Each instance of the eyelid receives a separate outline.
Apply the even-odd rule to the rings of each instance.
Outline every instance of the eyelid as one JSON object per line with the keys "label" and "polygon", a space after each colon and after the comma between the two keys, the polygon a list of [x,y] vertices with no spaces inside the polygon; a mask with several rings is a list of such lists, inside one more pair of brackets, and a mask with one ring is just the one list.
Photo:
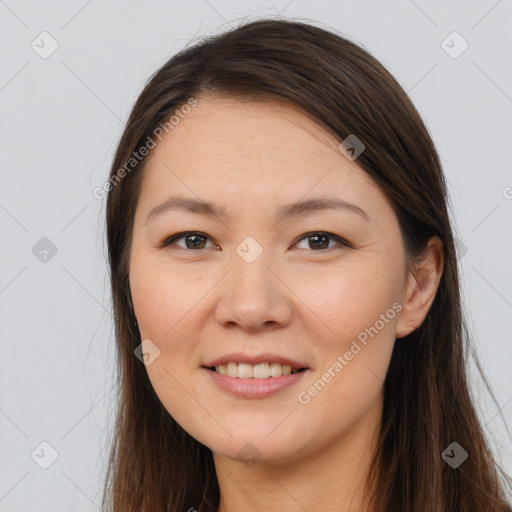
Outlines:
{"label": "eyelid", "polygon": [[[327,236],[332,240],[336,241],[341,246],[345,246],[354,250],[355,246],[342,237],[333,233],[326,231],[311,231],[301,235],[291,244],[294,245],[314,235],[322,235]],[[163,242],[158,245],[158,248],[164,249],[172,245],[176,241],[191,235],[198,235],[207,239],[214,243],[210,236],[205,233],[198,231],[187,231],[183,232],[177,233],[166,238]],[[337,247],[332,247],[328,249],[308,250],[308,252],[313,252],[324,253]],[[190,252],[194,252],[194,249],[189,249],[177,246],[175,246],[179,249]],[[198,249],[197,252],[198,252],[205,249]]]}

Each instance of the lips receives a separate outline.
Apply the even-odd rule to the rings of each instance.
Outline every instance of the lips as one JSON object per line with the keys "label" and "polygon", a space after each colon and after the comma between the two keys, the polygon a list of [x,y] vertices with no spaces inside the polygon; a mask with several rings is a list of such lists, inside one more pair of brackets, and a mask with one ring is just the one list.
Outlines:
{"label": "lips", "polygon": [[[303,380],[310,373],[309,369],[296,373],[283,374],[283,375],[276,377],[271,376],[267,378],[234,378],[228,375],[224,375],[215,371],[212,371],[204,366],[201,370],[204,374],[216,388],[232,397],[248,399],[263,399],[272,397],[286,392],[285,390],[292,390],[294,386],[298,386]],[[247,363],[240,363],[241,366]]]}

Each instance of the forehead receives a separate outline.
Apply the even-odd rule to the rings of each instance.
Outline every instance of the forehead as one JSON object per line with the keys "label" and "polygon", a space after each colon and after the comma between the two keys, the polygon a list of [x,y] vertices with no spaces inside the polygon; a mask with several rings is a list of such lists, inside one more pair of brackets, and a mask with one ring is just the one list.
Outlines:
{"label": "forehead", "polygon": [[263,160],[267,163],[278,160],[284,156],[291,160],[299,160],[299,156],[318,156],[323,152],[337,152],[337,140],[296,107],[272,100],[263,102],[247,101],[225,98],[210,98],[199,98],[197,105],[181,118],[155,150],[156,156],[174,150],[179,158],[177,150],[181,148],[195,151],[186,155],[188,162],[192,159],[229,161],[238,159],[251,160]]}
{"label": "forehead", "polygon": [[297,108],[277,101],[251,102],[225,98],[201,98],[150,153],[145,170],[140,199],[144,202],[150,195],[154,203],[175,192],[223,204],[234,204],[238,201],[264,204],[282,202],[283,195],[296,200],[310,193],[314,195],[325,193],[337,195],[347,201],[372,202],[384,196],[370,176],[354,161],[350,161],[338,151],[339,141]]}

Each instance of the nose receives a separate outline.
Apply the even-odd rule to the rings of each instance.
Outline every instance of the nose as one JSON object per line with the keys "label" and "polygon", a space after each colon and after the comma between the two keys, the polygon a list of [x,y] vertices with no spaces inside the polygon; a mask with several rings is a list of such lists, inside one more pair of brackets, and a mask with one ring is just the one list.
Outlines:
{"label": "nose", "polygon": [[232,260],[233,267],[226,277],[221,282],[218,290],[219,300],[215,312],[217,322],[222,326],[228,328],[233,328],[237,326],[248,331],[273,330],[284,327],[290,323],[292,316],[292,294],[277,271],[263,255],[251,263],[248,263],[235,254]]}

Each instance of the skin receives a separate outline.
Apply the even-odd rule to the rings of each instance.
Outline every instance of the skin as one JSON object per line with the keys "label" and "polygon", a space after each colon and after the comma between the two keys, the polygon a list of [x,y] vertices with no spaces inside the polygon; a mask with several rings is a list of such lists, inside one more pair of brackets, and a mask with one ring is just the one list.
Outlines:
{"label": "skin", "polygon": [[[200,97],[198,103],[150,153],[135,215],[130,261],[130,288],[142,340],[150,339],[161,353],[146,369],[154,390],[167,410],[186,431],[212,450],[222,496],[219,511],[316,510],[351,512],[363,510],[363,489],[381,420],[383,384],[395,339],[407,335],[420,325],[433,302],[442,272],[442,242],[433,237],[426,257],[408,275],[399,224],[388,199],[368,174],[338,151],[339,142],[297,109],[278,102],[246,102],[216,97]],[[214,386],[202,365],[221,355],[239,351],[251,354],[271,351],[305,363],[311,369],[301,382],[262,400],[234,397]],[[359,334],[377,322],[396,302],[402,308],[367,343],[307,404],[298,402],[298,393],[308,390],[348,350]],[[355,204],[365,211],[369,220],[349,210],[321,210],[275,222],[276,207],[312,197],[336,197]],[[171,209],[146,221],[150,211],[173,195],[196,198],[225,207],[226,217],[208,217]],[[253,263],[247,263],[235,250],[248,235],[254,238],[264,251]],[[165,249],[158,245],[181,231],[199,231],[199,249],[194,249],[194,240],[181,238]],[[317,242],[303,235],[321,230],[345,238],[353,247],[344,246],[331,237]],[[251,462],[243,461],[238,453],[246,445]]]}

